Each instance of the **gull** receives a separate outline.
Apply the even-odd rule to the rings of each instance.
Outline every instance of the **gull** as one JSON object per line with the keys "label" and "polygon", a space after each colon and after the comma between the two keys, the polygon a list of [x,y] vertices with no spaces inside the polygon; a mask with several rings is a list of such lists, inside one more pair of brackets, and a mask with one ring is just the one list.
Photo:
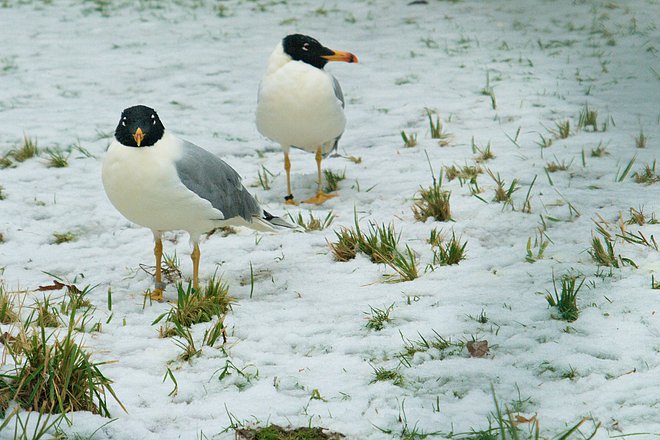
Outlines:
{"label": "gull", "polygon": [[317,165],[318,177],[318,187],[316,195],[303,203],[321,204],[335,195],[323,193],[322,186],[321,160],[335,150],[346,125],[343,93],[338,81],[323,69],[328,61],[358,62],[358,58],[350,52],[336,51],[325,47],[312,37],[299,34],[293,34],[285,37],[276,47],[270,56],[265,74],[259,86],[256,120],[257,129],[264,136],[281,144],[284,154],[284,164],[287,180],[287,193],[284,203],[296,205],[291,188],[289,151],[291,147],[314,153]]}
{"label": "gull", "polygon": [[110,201],[121,214],[132,222],[151,229],[155,241],[154,252],[156,263],[153,299],[161,301],[164,287],[161,276],[162,242],[161,238],[164,231],[181,230],[188,232],[193,249],[191,256],[193,267],[193,288],[199,289],[198,277],[200,256],[199,242],[202,234],[223,226],[243,226],[262,231],[275,231],[274,226],[294,228],[291,224],[265,211],[242,184],[239,174],[221,159],[195,144],[178,138],[166,130],[155,110],[142,104],[124,110],[115,131],[114,140],[109,147],[102,166],[102,180],[105,191]]}

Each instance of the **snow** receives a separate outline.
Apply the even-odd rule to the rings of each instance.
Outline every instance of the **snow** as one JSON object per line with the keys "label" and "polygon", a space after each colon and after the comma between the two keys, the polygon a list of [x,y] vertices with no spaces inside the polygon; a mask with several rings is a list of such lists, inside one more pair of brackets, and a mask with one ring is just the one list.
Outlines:
{"label": "snow", "polygon": [[[0,265],[2,281],[10,292],[24,290],[26,305],[43,295],[33,290],[52,281],[51,274],[96,287],[90,295],[103,330],[83,337],[95,360],[117,360],[102,367],[129,414],[109,400],[114,421],[101,429],[93,438],[148,439],[232,438],[231,421],[322,426],[356,439],[391,438],[380,429],[401,433],[403,412],[409,426],[440,435],[486,428],[493,407],[491,383],[501,404],[524,400],[522,414],[539,418],[542,431],[551,436],[589,416],[584,432],[602,422],[596,438],[635,433],[660,433],[660,322],[657,316],[659,290],[651,290],[651,276],[660,281],[659,252],[617,240],[617,251],[637,264],[619,269],[598,268],[587,252],[598,215],[611,224],[613,234],[631,207],[658,215],[659,186],[636,184],[630,175],[657,160],[659,132],[658,1],[431,1],[421,5],[375,1],[317,3],[309,0],[267,1],[74,2],[9,2],[0,12],[0,39],[4,42],[0,65],[0,150],[2,154],[20,144],[24,133],[38,140],[39,147],[64,148],[79,142],[93,157],[72,152],[69,168],[47,168],[45,155],[0,171],[6,200],[0,201]],[[258,135],[254,122],[257,88],[272,49],[284,35],[295,32],[309,33],[329,47],[357,54],[360,64],[333,63],[327,67],[340,81],[346,98],[347,129],[340,143],[340,154],[361,157],[359,165],[341,157],[324,160],[325,168],[347,172],[338,196],[313,212],[322,219],[332,209],[336,223],[322,232],[258,235],[245,229],[223,238],[216,234],[202,243],[200,273],[205,280],[217,270],[229,284],[237,303],[226,318],[230,340],[223,349],[206,347],[190,364],[176,360],[179,350],[171,339],[160,339],[153,320],[171,307],[166,303],[143,306],[143,294],[154,282],[138,265],[153,264],[152,233],[125,220],[108,202],[100,181],[101,161],[122,109],[140,103],[155,107],[167,129],[219,155],[235,168],[269,211],[284,214],[285,177],[280,147]],[[416,222],[410,208],[417,189],[432,184],[427,153],[436,176],[444,166],[473,164],[472,138],[481,149],[490,142],[496,157],[482,165],[522,186],[513,196],[515,210],[492,201],[494,182],[484,173],[478,179],[483,203],[455,180],[443,184],[451,191],[452,223]],[[327,246],[340,226],[353,226],[354,209],[362,225],[392,222],[418,256],[421,276],[412,282],[384,283],[382,274],[392,272],[360,255],[350,262],[335,262]],[[488,358],[470,358],[466,350],[444,358],[435,352],[419,353],[401,371],[405,384],[372,383],[374,367],[396,368],[406,339],[432,338],[433,331],[454,341],[487,339],[491,348]],[[588,277],[578,296],[581,317],[571,324],[555,319],[543,296],[556,277],[570,270]],[[466,261],[424,272],[433,255],[426,239],[434,227],[468,240]],[[316,170],[312,154],[292,150],[292,184],[297,199],[313,195]],[[185,233],[166,233],[165,253],[179,255],[184,276],[191,276],[190,249]],[[534,237],[543,217],[551,243],[540,261],[525,262],[527,238]],[[574,132],[579,112],[587,103],[609,127],[605,132]],[[452,139],[446,148],[430,137],[424,108],[436,109]],[[572,135],[543,150],[537,143],[559,120],[571,119]],[[394,304],[391,321],[380,331],[367,330],[365,312]],[[107,420],[81,411],[68,432],[89,435]],[[247,382],[237,374],[218,380],[227,361],[258,376]],[[255,185],[261,165],[276,174],[269,191]],[[74,242],[52,245],[52,233],[70,231],[78,237]],[[416,148],[403,148],[400,130],[419,134]],[[571,163],[568,170],[545,176],[548,161]],[[659,225],[631,226],[626,230],[658,236]],[[520,211],[532,179],[531,214]],[[496,97],[496,109],[482,92],[488,79]],[[162,379],[170,367],[180,388],[171,398],[172,381]],[[634,156],[633,169],[621,183],[615,180]],[[641,129],[649,139],[645,149],[634,148]],[[209,323],[192,327],[198,344]],[[590,151],[602,144],[610,154],[592,158]],[[106,307],[108,288],[112,288],[112,313]],[[488,323],[473,320],[483,309]],[[251,297],[250,264],[256,276]],[[561,376],[574,368],[574,380]],[[165,298],[177,295],[171,284]],[[324,400],[310,399],[315,389]]]}

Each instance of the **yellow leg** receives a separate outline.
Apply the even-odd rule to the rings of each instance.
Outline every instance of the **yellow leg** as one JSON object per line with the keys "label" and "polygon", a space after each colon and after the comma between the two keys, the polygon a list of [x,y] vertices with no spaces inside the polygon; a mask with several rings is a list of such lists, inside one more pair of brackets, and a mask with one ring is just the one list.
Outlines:
{"label": "yellow leg", "polygon": [[335,194],[329,194],[325,193],[322,189],[322,182],[323,184],[321,164],[323,158],[322,153],[322,147],[318,147],[316,151],[315,157],[317,165],[318,184],[317,193],[315,197],[302,201],[305,203],[320,205],[329,199],[335,197]]}
{"label": "yellow leg", "polygon": [[199,283],[198,276],[199,270],[200,252],[199,245],[195,242],[191,257],[193,264],[193,287],[195,290],[199,290]]}
{"label": "yellow leg", "polygon": [[154,249],[155,261],[156,265],[155,272],[155,290],[150,294],[151,300],[162,301],[163,297],[163,293],[162,272],[161,266],[162,256],[162,250],[163,248],[160,233],[154,233],[154,238],[155,244]]}
{"label": "yellow leg", "polygon": [[286,174],[287,184],[287,194],[285,197],[285,204],[290,205],[298,205],[298,203],[294,201],[294,198],[292,193],[291,184],[290,172],[291,168],[291,163],[289,157],[288,152],[284,152],[284,166]]}

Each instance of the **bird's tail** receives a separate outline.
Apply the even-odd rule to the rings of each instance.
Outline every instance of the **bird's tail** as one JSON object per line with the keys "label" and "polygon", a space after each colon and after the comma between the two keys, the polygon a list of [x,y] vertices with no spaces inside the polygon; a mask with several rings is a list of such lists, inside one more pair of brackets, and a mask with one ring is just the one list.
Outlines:
{"label": "bird's tail", "polygon": [[275,216],[271,214],[264,210],[262,217],[253,217],[252,226],[258,230],[272,232],[276,232],[275,227],[281,227],[289,229],[299,230],[303,229],[299,226],[294,224],[287,221],[280,217]]}

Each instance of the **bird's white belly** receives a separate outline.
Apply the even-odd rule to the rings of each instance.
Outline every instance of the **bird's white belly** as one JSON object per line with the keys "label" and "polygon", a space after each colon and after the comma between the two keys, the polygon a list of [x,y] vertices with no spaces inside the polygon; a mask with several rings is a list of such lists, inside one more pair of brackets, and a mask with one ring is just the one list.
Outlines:
{"label": "bird's white belly", "polygon": [[214,208],[209,201],[201,198],[184,186],[180,181],[171,157],[178,152],[157,151],[154,147],[135,148],[123,146],[115,142],[109,148],[103,164],[102,174],[103,184],[108,197],[117,210],[130,221],[157,231],[182,230],[198,234],[208,231],[219,225],[217,220],[222,219],[222,213]]}
{"label": "bird's white belly", "polygon": [[324,71],[299,63],[289,63],[276,71],[265,77],[261,84],[257,109],[257,128],[265,136],[287,147],[294,146],[312,152],[322,145],[327,144],[326,151],[331,148],[335,139],[343,133],[346,122],[341,102],[335,95],[331,76]]}

